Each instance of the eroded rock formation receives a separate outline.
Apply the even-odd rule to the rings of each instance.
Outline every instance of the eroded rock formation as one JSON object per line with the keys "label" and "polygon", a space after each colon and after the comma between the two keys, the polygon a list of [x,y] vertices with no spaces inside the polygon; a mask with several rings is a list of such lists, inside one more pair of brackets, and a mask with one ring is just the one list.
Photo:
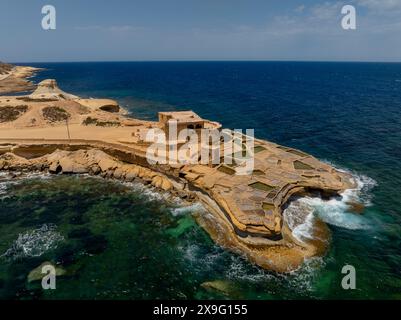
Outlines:
{"label": "eroded rock formation", "polygon": [[[323,222],[316,221],[314,240],[300,241],[293,236],[292,231],[283,216],[283,211],[292,197],[318,192],[325,197],[337,195],[347,189],[354,188],[355,184],[351,176],[332,167],[303,152],[262,140],[256,140],[252,152],[254,156],[254,169],[250,175],[235,175],[239,163],[214,165],[192,164],[154,164],[148,161],[146,152],[149,146],[144,137],[151,128],[164,129],[170,119],[176,120],[179,126],[199,130],[203,128],[221,128],[219,123],[203,119],[191,111],[160,114],[160,122],[151,122],[125,117],[116,101],[101,99],[83,99],[60,90],[54,80],[45,80],[31,95],[14,97],[0,97],[0,108],[15,107],[24,103],[27,107],[24,113],[0,124],[0,170],[43,170],[58,174],[86,173],[128,181],[139,179],[163,190],[173,192],[188,199],[196,199],[204,204],[209,212],[195,216],[198,222],[219,245],[245,256],[253,262],[265,268],[281,272],[287,272],[298,268],[306,258],[324,254],[329,238],[327,226]],[[62,119],[44,117],[44,111],[51,108],[69,116]]]}

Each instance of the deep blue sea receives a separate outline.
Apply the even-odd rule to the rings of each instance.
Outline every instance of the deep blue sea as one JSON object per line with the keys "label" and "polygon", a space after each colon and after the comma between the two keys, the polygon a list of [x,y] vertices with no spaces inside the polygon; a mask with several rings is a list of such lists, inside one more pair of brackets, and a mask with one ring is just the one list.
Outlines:
{"label": "deep blue sea", "polygon": [[[35,82],[50,78],[56,78],[61,89],[79,96],[115,99],[136,118],[156,120],[158,111],[191,109],[205,118],[221,122],[224,127],[242,129],[254,128],[257,137],[300,149],[345,170],[351,171],[362,182],[358,197],[367,205],[362,216],[355,217],[336,203],[319,204],[316,214],[328,223],[332,233],[330,250],[324,258],[307,262],[301,270],[285,276],[267,272],[216,246],[193,220],[190,210],[181,210],[180,214],[162,199],[155,199],[139,190],[108,181],[101,187],[90,178],[62,177],[44,179],[35,177],[3,185],[3,190],[11,196],[2,199],[0,211],[0,230],[10,232],[3,240],[0,250],[7,250],[21,234],[38,231],[45,223],[51,223],[65,243],[42,255],[0,262],[0,294],[8,296],[51,298],[243,298],[276,299],[310,298],[325,299],[374,298],[401,299],[401,64],[378,63],[270,62],[108,62],[104,63],[43,63],[30,65],[47,68],[34,77]],[[26,285],[24,277],[16,286],[7,270],[23,270],[27,274],[45,258],[58,263],[74,275],[62,279],[56,292],[41,294],[33,284]],[[354,265],[357,274],[355,291],[341,288],[341,268],[347,264]],[[73,229],[79,227],[85,231],[75,232],[85,238],[85,245],[71,244]],[[17,202],[21,211],[18,219],[2,218]],[[26,218],[32,206],[47,213],[36,220]],[[214,281],[225,289],[213,291],[201,283]],[[74,225],[72,218],[77,211],[87,218]],[[93,249],[94,237],[100,237],[104,246]],[[59,257],[68,254],[74,257],[68,264]],[[51,212],[57,212],[57,218],[51,219]],[[106,232],[100,221],[110,227]]]}

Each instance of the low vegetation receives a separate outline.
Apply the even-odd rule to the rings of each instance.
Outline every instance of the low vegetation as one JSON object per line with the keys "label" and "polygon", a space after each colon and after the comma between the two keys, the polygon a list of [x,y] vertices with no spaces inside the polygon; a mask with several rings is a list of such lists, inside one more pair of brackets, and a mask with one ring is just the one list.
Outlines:
{"label": "low vegetation", "polygon": [[120,126],[120,122],[116,121],[100,121],[99,119],[90,117],[88,117],[81,123],[84,125],[94,125],[103,127],[107,127]]}
{"label": "low vegetation", "polygon": [[231,175],[235,174],[236,171],[233,169],[229,167],[222,165],[216,170],[220,170],[219,171],[229,175]]}
{"label": "low vegetation", "polygon": [[13,67],[12,65],[3,63],[0,62],[0,75],[2,75],[8,73]]}
{"label": "low vegetation", "polygon": [[29,97],[23,96],[25,97],[18,97],[15,99],[21,100],[25,102],[50,102],[59,101],[56,99],[44,98],[40,98],[34,99]]}
{"label": "low vegetation", "polygon": [[0,108],[0,123],[9,122],[13,121],[17,119],[28,110],[28,106],[24,105],[21,105],[17,106],[5,106]]}
{"label": "low vegetation", "polygon": [[248,185],[255,189],[267,192],[273,190],[274,188],[274,187],[258,181],[259,182],[250,183],[252,184]]}
{"label": "low vegetation", "polygon": [[66,119],[70,118],[70,114],[65,110],[59,107],[58,107],[52,106],[54,107],[45,107],[42,111],[43,117],[47,120],[52,122],[63,121],[68,120]]}
{"label": "low vegetation", "polygon": [[297,170],[313,170],[314,168],[309,165],[297,160],[294,163],[294,168]]}

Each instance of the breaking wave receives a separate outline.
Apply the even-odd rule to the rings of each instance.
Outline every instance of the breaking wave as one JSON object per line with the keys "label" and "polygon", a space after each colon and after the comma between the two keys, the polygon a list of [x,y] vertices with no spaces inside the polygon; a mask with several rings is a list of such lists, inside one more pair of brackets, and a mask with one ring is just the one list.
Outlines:
{"label": "breaking wave", "polygon": [[205,212],[206,210],[202,204],[198,202],[195,203],[188,206],[184,206],[172,209],[172,215],[175,216],[180,216],[193,213],[196,212]]}
{"label": "breaking wave", "polygon": [[[324,200],[318,197],[312,197],[308,196],[297,199],[291,202],[287,208],[283,212],[284,217],[295,238],[301,241],[313,238],[315,222],[314,220],[318,218],[331,225],[352,230],[365,229],[371,228],[369,222],[365,217],[350,212],[349,203],[355,202],[361,203],[366,207],[371,206],[371,189],[377,185],[376,181],[366,176],[353,174],[351,173],[357,185],[356,189],[349,189],[340,194],[340,197],[333,198],[328,200]],[[349,173],[351,172],[339,168],[338,170]]]}
{"label": "breaking wave", "polygon": [[28,173],[18,173],[18,175],[14,176],[15,175],[8,173],[10,172],[0,172],[0,198],[5,196],[7,195],[7,191],[10,186],[18,184],[23,180],[36,179],[47,179],[51,178],[51,175],[47,173],[36,172]]}
{"label": "breaking wave", "polygon": [[56,226],[49,224],[43,224],[40,228],[28,231],[24,233],[19,234],[18,238],[12,245],[1,257],[14,260],[19,258],[32,257],[39,257],[47,251],[56,247],[58,243],[64,240],[64,238],[60,233],[56,231]]}
{"label": "breaking wave", "polygon": [[[149,200],[152,201],[164,201],[171,200],[171,196],[170,193],[159,190],[158,191],[155,187],[148,185],[147,185],[141,182],[122,182],[118,180],[114,180],[118,183],[120,183],[131,188],[133,191],[141,193],[144,196]],[[104,178],[100,178],[98,179],[102,179]]]}

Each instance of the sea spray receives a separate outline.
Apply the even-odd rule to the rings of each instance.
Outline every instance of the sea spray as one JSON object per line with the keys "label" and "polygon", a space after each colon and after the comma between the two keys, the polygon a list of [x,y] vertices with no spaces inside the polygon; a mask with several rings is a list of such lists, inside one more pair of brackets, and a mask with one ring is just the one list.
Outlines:
{"label": "sea spray", "polygon": [[306,260],[302,266],[298,269],[292,272],[288,275],[282,276],[287,278],[286,280],[290,286],[300,292],[308,293],[308,297],[312,297],[312,293],[314,290],[316,282],[318,279],[321,272],[326,265],[325,259],[321,257],[313,257]]}
{"label": "sea spray", "polygon": [[63,241],[64,237],[60,233],[56,231],[56,226],[51,224],[43,224],[39,229],[30,230],[20,234],[17,239],[12,245],[1,257],[14,260],[19,258],[30,257],[38,257],[40,256],[49,250],[55,248],[59,242]]}
{"label": "sea spray", "polygon": [[52,177],[52,175],[48,173],[36,172],[26,173],[16,172],[17,176],[13,176],[8,172],[0,172],[0,198],[5,195],[7,194],[7,190],[10,186],[15,185],[23,181],[37,179],[41,179],[43,180],[48,179]]}
{"label": "sea spray", "polygon": [[302,241],[314,238],[315,219],[318,218],[327,223],[335,226],[353,230],[364,229],[370,228],[369,222],[365,217],[358,215],[349,212],[349,202],[360,202],[367,206],[371,205],[371,196],[370,191],[377,184],[374,180],[366,176],[355,174],[343,169],[337,169],[344,172],[351,173],[357,186],[355,189],[348,189],[341,193],[339,197],[334,198],[327,200],[317,197],[306,196],[292,201],[284,211],[283,214],[285,220],[291,230],[293,235],[297,240]]}
{"label": "sea spray", "polygon": [[[156,188],[152,186],[148,185],[143,184],[145,183],[139,182],[122,182],[118,180],[114,180],[117,182],[129,187],[134,191],[139,192],[145,196],[148,200],[153,201],[164,201],[168,200],[172,197],[171,196],[168,192],[164,192],[160,190],[156,190]],[[104,178],[99,178],[102,179]]]}
{"label": "sea spray", "polygon": [[345,195],[354,200],[359,201],[366,206],[370,206],[373,194],[372,189],[377,186],[377,182],[373,178],[342,167],[331,161],[326,160],[322,160],[322,162],[326,163],[331,166],[335,168],[337,171],[345,173],[351,176],[353,180],[356,184],[356,189],[350,189],[345,191]]}
{"label": "sea spray", "polygon": [[175,216],[179,216],[188,214],[199,213],[206,213],[206,210],[202,204],[198,202],[197,202],[187,206],[183,206],[176,208],[172,209],[172,215]]}

